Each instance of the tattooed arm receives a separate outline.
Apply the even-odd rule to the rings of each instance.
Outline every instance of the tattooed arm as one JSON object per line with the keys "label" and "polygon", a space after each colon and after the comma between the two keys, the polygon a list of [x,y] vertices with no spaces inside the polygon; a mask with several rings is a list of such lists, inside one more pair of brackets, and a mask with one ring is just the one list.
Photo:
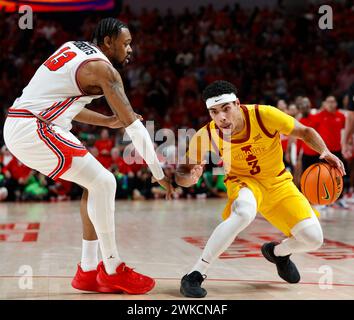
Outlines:
{"label": "tattooed arm", "polygon": [[88,91],[92,94],[104,94],[105,97],[112,111],[119,119],[125,128],[126,132],[130,137],[134,146],[147,163],[154,177],[159,184],[167,190],[167,198],[171,198],[174,190],[170,182],[165,176],[159,161],[155,152],[154,147],[149,134],[133,110],[125,93],[122,80],[118,71],[110,64],[104,61],[92,61],[85,64],[82,69],[77,71],[77,78],[81,89],[87,93]]}
{"label": "tattooed arm", "polygon": [[340,170],[343,175],[345,174],[344,164],[341,160],[329,151],[324,141],[320,135],[319,135],[315,129],[306,126],[295,120],[295,126],[290,135],[291,136],[298,138],[302,140],[312,149],[320,154],[320,159],[323,159]]}
{"label": "tattooed arm", "polygon": [[115,115],[121,120],[122,124],[126,127],[133,123],[133,122],[137,120],[136,114],[135,114],[125,93],[124,88],[121,77],[118,71],[113,68],[113,66],[102,61],[95,61],[92,66],[95,77],[95,85],[101,89],[110,107]]}
{"label": "tattooed arm", "polygon": [[124,127],[128,126],[136,120],[137,120],[137,116],[134,112],[125,93],[121,77],[118,71],[110,64],[105,61],[100,60],[98,61],[91,61],[81,66],[77,71],[77,81],[79,86],[84,93],[91,95],[98,95],[103,94],[113,112],[119,119]]}

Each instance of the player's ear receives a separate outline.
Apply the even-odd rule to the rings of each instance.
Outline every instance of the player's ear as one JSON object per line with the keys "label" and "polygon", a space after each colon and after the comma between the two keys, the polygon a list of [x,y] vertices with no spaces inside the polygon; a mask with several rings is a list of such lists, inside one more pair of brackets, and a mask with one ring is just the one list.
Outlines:
{"label": "player's ear", "polygon": [[235,102],[235,105],[238,107],[240,107],[240,102],[238,98],[237,98]]}
{"label": "player's ear", "polygon": [[112,38],[108,36],[105,36],[104,39],[104,45],[108,48],[110,48],[112,45]]}

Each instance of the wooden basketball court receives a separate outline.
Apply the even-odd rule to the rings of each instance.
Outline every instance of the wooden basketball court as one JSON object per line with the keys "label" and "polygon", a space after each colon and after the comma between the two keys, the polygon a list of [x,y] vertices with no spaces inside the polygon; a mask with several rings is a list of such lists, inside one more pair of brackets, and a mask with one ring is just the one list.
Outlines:
{"label": "wooden basketball court", "polygon": [[[179,280],[195,263],[212,231],[221,220],[220,215],[225,203],[225,199],[207,200],[146,201],[120,201],[116,203],[116,225],[118,245],[121,257],[131,266],[141,272],[156,278],[157,285],[148,295],[134,296],[119,294],[106,294],[84,293],[73,289],[70,284],[81,255],[81,227],[79,211],[79,202],[0,204],[0,299],[144,299],[148,300],[165,299],[186,299],[179,294]],[[288,284],[278,277],[275,266],[264,259],[260,252],[260,247],[265,241],[282,239],[282,235],[260,216],[241,234],[231,246],[211,268],[204,286],[208,291],[207,299],[354,299],[354,206],[349,210],[341,210],[329,208],[321,217],[321,223],[324,229],[325,245],[317,252],[293,255],[293,260],[297,265],[302,277],[300,284]]]}

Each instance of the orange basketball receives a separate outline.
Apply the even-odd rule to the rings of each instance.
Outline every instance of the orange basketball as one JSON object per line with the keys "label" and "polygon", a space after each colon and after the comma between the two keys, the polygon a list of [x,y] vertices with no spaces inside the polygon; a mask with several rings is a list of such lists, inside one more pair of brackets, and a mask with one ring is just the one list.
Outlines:
{"label": "orange basketball", "polygon": [[327,163],[316,163],[307,168],[301,177],[301,190],[311,204],[316,205],[328,205],[333,203],[337,200],[341,193],[343,189],[343,180],[340,171],[336,168],[332,166]]}

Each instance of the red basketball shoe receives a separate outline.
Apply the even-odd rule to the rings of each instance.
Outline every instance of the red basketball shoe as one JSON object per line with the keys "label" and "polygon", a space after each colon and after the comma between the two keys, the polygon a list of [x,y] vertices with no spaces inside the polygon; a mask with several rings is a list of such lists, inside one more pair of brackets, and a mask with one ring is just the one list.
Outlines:
{"label": "red basketball shoe", "polygon": [[81,264],[78,264],[78,268],[74,278],[73,279],[71,283],[72,287],[79,290],[86,291],[96,292],[107,293],[120,293],[123,291],[119,290],[112,290],[112,288],[106,288],[98,285],[97,281],[96,280],[98,272],[97,270],[87,271],[88,272],[83,271],[80,265]]}
{"label": "red basketball shoe", "polygon": [[104,267],[103,262],[100,262],[98,266],[97,282],[99,286],[112,290],[120,290],[125,293],[132,294],[144,294],[148,292],[154,288],[155,284],[155,280],[147,276],[138,273],[134,271],[130,268],[125,265],[125,263],[121,263],[116,269],[116,274],[110,275],[107,274]]}

